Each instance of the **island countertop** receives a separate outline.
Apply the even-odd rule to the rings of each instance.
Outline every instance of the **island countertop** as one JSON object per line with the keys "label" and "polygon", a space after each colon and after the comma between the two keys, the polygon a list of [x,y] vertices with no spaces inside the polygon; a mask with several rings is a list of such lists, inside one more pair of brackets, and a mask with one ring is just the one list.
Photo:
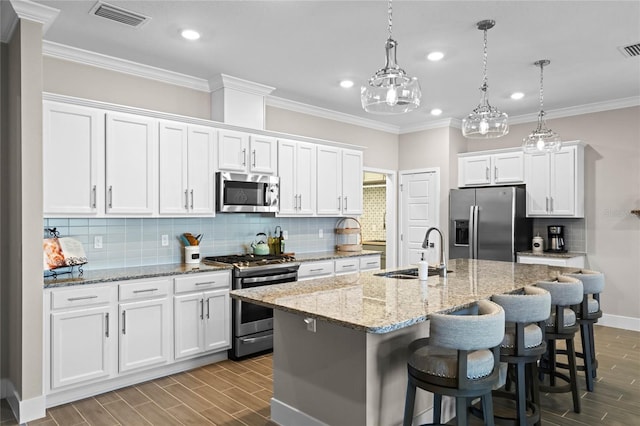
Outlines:
{"label": "island countertop", "polygon": [[401,279],[376,276],[380,271],[369,272],[238,290],[231,291],[232,297],[283,311],[315,318],[369,333],[386,333],[426,321],[430,314],[452,311],[481,299],[488,299],[494,294],[507,293],[542,280],[553,278],[560,273],[575,271],[577,268],[480,260],[454,259],[449,262],[448,269],[452,271],[446,278],[431,275],[426,282],[415,279]]}

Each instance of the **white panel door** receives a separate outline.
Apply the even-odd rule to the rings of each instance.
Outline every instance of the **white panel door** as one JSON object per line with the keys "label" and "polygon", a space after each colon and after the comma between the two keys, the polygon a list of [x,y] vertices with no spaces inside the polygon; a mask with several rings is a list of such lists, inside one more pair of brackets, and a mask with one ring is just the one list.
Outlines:
{"label": "white panel door", "polygon": [[161,122],[159,134],[159,210],[160,214],[186,214],[188,209],[188,192],[187,171],[188,167],[187,156],[187,146],[188,134],[186,125],[178,123],[166,122]]}
{"label": "white panel door", "polygon": [[204,339],[204,350],[209,351],[229,348],[231,344],[230,298],[228,289],[204,292],[204,307],[205,311],[204,316],[204,330],[205,334]]}
{"label": "white panel door", "polygon": [[317,183],[316,187],[317,199],[317,215],[340,215],[342,210],[342,174],[341,151],[340,149],[327,146],[318,146],[317,151]]}
{"label": "white panel door", "polygon": [[106,191],[107,213],[120,214],[152,214],[154,210],[155,193],[156,189],[155,180],[157,165],[157,123],[155,119],[127,114],[116,114],[108,113],[106,125]]}
{"label": "white panel door", "polygon": [[169,299],[165,298],[126,303],[121,303],[119,307],[119,318],[120,322],[119,331],[119,354],[119,371],[122,372],[140,368],[164,364],[169,361],[170,317],[170,308]]}
{"label": "white panel door", "polygon": [[277,169],[277,140],[272,137],[251,135],[249,144],[250,148],[249,162],[249,171],[252,173],[263,174],[267,174],[271,175],[276,173]]}
{"label": "white panel door", "polygon": [[247,134],[239,132],[226,130],[218,130],[218,169],[221,170],[241,172],[246,172],[248,164],[248,143],[249,139]]}
{"label": "white panel door", "polygon": [[111,348],[117,343],[113,340],[116,334],[113,324],[113,312],[109,306],[98,307],[51,314],[51,387],[54,389],[69,385],[111,376],[110,361]]}
{"label": "white panel door", "polygon": [[189,126],[188,133],[188,155],[187,168],[188,180],[189,210],[190,214],[215,215],[215,175],[214,171],[215,163],[215,133],[213,129],[204,127]]}
{"label": "white panel door", "polygon": [[204,302],[202,293],[196,293],[179,296],[174,296],[174,334],[175,356],[176,359],[182,358],[194,355],[203,351],[203,306]]}
{"label": "white panel door", "polygon": [[298,195],[298,207],[297,212],[301,215],[314,215],[316,210],[316,145],[308,143],[298,142],[296,153],[296,191]]}
{"label": "white panel door", "polygon": [[571,216],[575,214],[576,169],[576,147],[567,147],[556,153],[551,154],[550,173],[550,205],[549,209],[552,216]]}
{"label": "white panel door", "polygon": [[103,184],[104,168],[104,113],[95,109],[49,102],[43,102],[43,205],[44,215],[53,214],[78,214],[91,216],[103,211],[104,189]]}
{"label": "white panel door", "polygon": [[439,238],[431,238],[432,242],[436,242],[433,248],[426,250],[421,248],[427,230],[431,227],[438,227],[437,214],[439,207],[438,191],[437,187],[439,179],[436,172],[420,172],[422,173],[401,174],[401,208],[402,212],[401,237],[401,253],[400,266],[414,265],[421,260],[423,252],[426,260],[431,264],[436,264],[439,253]]}
{"label": "white panel door", "polygon": [[363,157],[361,151],[349,150],[343,150],[342,161],[342,173],[343,213],[347,215],[359,215],[363,213],[363,175],[362,171],[363,165]]}
{"label": "white panel door", "polygon": [[286,215],[297,214],[297,205],[298,195],[296,191],[296,154],[297,142],[286,140],[280,140],[278,143],[278,175],[280,179],[280,199],[279,214]]}

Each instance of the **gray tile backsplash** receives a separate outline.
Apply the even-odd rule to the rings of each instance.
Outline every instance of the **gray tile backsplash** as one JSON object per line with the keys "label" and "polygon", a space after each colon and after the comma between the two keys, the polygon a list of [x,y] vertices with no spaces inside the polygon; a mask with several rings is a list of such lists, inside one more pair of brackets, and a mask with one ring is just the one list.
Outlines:
{"label": "gray tile backsplash", "polygon": [[[279,225],[283,230],[288,231],[288,239],[285,244],[286,252],[306,253],[333,250],[335,246],[335,226],[339,218],[277,218],[269,215],[233,213],[235,214],[219,214],[214,218],[138,218],[62,219],[58,218],[44,219],[44,237],[48,236],[46,229],[55,227],[62,237],[73,237],[82,243],[88,259],[84,269],[89,270],[161,264],[178,263],[182,262],[182,246],[178,238],[182,233],[203,234],[201,245],[201,256],[221,255],[246,252],[250,251],[250,244],[259,232],[274,235],[275,227]],[[102,249],[94,248],[94,239],[97,235],[102,237]],[[163,247],[161,243],[161,235],[169,235],[169,246]],[[323,239],[319,238],[319,229],[323,229]]]}
{"label": "gray tile backsplash", "polygon": [[568,251],[577,252],[587,252],[586,229],[586,223],[585,219],[579,218],[535,218],[533,221],[533,234],[534,236],[538,234],[543,237],[545,244],[545,250],[548,246],[548,240],[547,227],[553,225],[560,225],[564,226],[564,236],[566,248]]}

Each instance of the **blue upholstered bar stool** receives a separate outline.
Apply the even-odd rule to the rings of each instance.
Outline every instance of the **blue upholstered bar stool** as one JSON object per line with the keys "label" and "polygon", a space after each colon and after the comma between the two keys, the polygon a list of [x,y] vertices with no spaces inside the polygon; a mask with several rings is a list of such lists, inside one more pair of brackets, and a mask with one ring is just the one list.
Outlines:
{"label": "blue upholstered bar stool", "polygon": [[491,391],[499,378],[499,348],[504,336],[504,311],[499,305],[482,299],[469,308],[449,314],[434,314],[430,316],[430,337],[416,340],[409,345],[410,353],[408,363],[408,381],[403,425],[408,426],[412,424],[417,386],[434,394],[433,424],[440,424],[442,395],[456,397],[456,417],[457,425],[468,425],[468,404],[471,398],[481,397],[485,424],[494,425]]}
{"label": "blue upholstered bar stool", "polygon": [[602,315],[600,307],[600,293],[603,291],[605,283],[604,274],[594,271],[584,269],[574,273],[564,274],[580,280],[583,284],[583,298],[580,305],[572,307],[577,314],[577,318],[580,328],[582,346],[582,352],[576,352],[576,357],[583,359],[583,365],[577,367],[579,371],[585,371],[586,382],[587,390],[591,392],[594,387],[594,379],[597,375],[597,363],[594,339],[594,325]]}
{"label": "blue upholstered bar stool", "polygon": [[[581,281],[572,277],[560,275],[554,281],[540,281],[535,285],[550,292],[552,305],[551,314],[546,323],[545,334],[547,349],[540,362],[540,374],[549,376],[549,385],[540,385],[540,390],[553,393],[564,392],[572,392],[573,408],[576,413],[580,413],[580,400],[577,385],[577,374],[574,338],[579,327],[577,321],[576,314],[570,307],[580,303],[583,298],[583,285]],[[565,340],[568,363],[569,376],[557,370],[559,366],[556,360],[556,340]],[[564,381],[567,385],[556,385],[556,378]]]}
{"label": "blue upholstered bar stool", "polygon": [[[549,292],[539,287],[528,286],[514,293],[494,295],[491,300],[504,308],[506,321],[505,336],[500,349],[500,361],[508,364],[509,374],[515,378],[515,395],[505,391],[495,391],[493,396],[512,398],[516,400],[516,413],[515,417],[496,416],[497,419],[514,421],[511,423],[523,426],[538,423],[540,419],[537,362],[546,349],[544,334],[545,321],[549,318],[551,307],[551,296]],[[526,399],[527,393],[531,396],[530,401]]]}

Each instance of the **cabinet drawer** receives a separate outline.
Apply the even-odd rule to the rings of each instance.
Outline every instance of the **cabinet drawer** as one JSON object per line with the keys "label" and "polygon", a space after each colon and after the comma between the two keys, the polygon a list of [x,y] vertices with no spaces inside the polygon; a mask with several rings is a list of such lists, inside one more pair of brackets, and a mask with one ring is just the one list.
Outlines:
{"label": "cabinet drawer", "polygon": [[336,275],[348,273],[353,273],[359,271],[360,259],[357,257],[351,257],[353,258],[341,259],[335,261],[335,271]]}
{"label": "cabinet drawer", "polygon": [[380,256],[367,256],[365,257],[361,257],[360,260],[360,270],[369,270],[380,269],[381,265],[380,258]]}
{"label": "cabinet drawer", "polygon": [[143,299],[168,295],[170,291],[170,279],[166,278],[167,279],[155,280],[146,280],[119,285],[119,301]]}
{"label": "cabinet drawer", "polygon": [[111,287],[95,287],[87,286],[87,288],[76,288],[69,290],[54,290],[51,294],[51,309],[57,309],[79,307],[97,305],[108,303],[111,301]]}
{"label": "cabinet drawer", "polygon": [[298,271],[298,279],[312,278],[324,276],[329,276],[333,274],[334,270],[334,262],[331,260],[327,261],[315,262],[306,262],[301,264]]}
{"label": "cabinet drawer", "polygon": [[223,271],[225,272],[211,273],[198,273],[188,277],[175,278],[175,293],[181,293],[211,289],[216,288],[230,288],[230,271]]}

